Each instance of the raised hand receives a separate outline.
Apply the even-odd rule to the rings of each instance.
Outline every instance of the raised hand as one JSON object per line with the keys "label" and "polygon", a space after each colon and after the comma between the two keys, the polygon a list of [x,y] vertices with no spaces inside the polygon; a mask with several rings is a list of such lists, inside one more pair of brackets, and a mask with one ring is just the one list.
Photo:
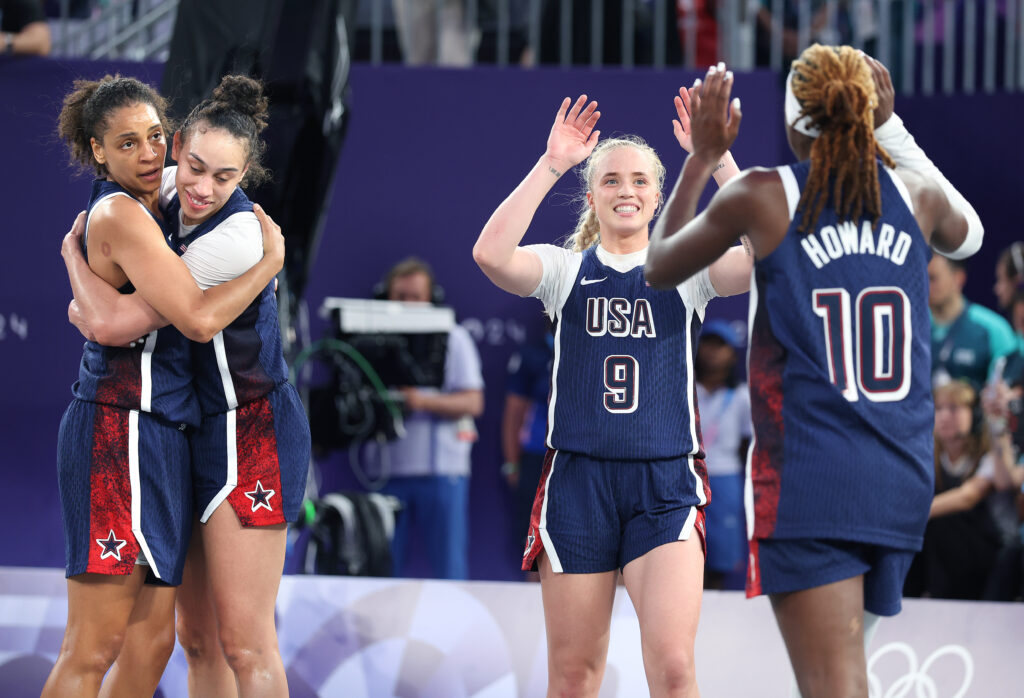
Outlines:
{"label": "raised hand", "polygon": [[678,96],[674,98],[674,103],[678,118],[673,120],[673,132],[676,139],[680,146],[688,153],[692,153],[693,147],[690,132],[691,132],[690,115],[692,96],[696,92],[696,87],[680,87]]}
{"label": "raised hand", "polygon": [[726,153],[737,136],[742,115],[739,98],[729,102],[733,80],[732,71],[726,71],[724,63],[719,63],[718,66],[711,66],[702,85],[698,78],[694,86],[697,90],[691,95],[690,114],[690,136],[693,147],[692,154],[701,156],[709,162],[716,162]]}
{"label": "raised hand", "polygon": [[562,172],[567,171],[588,157],[598,142],[600,131],[593,130],[600,116],[596,101],[588,102],[585,94],[579,97],[573,105],[568,97],[564,99],[559,109],[548,137],[546,154],[548,158],[562,165]]}
{"label": "raised hand", "polygon": [[867,64],[871,70],[876,89],[878,104],[874,111],[874,127],[877,128],[887,121],[894,111],[894,105],[895,93],[890,74],[887,68],[879,61],[863,53]]}

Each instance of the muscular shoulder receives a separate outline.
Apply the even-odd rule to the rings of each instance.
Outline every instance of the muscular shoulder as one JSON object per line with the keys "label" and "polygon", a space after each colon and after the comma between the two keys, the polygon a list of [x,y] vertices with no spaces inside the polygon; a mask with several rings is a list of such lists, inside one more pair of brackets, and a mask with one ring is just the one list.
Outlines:
{"label": "muscular shoulder", "polygon": [[128,196],[116,195],[103,200],[92,209],[89,218],[89,238],[95,240],[98,235],[107,241],[127,242],[154,238],[162,243],[162,233],[148,211],[136,200]]}
{"label": "muscular shoulder", "polygon": [[717,207],[725,207],[733,214],[753,217],[762,216],[766,208],[785,208],[786,202],[782,179],[778,171],[773,168],[754,167],[743,171],[724,185],[716,195],[714,201]]}

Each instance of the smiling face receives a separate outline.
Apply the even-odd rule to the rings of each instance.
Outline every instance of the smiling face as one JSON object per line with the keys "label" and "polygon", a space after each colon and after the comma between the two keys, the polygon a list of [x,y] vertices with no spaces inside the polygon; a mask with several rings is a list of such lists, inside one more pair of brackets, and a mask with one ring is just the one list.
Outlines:
{"label": "smiling face", "polygon": [[599,221],[601,234],[606,241],[611,236],[627,237],[639,233],[646,237],[649,225],[657,209],[660,195],[655,164],[649,155],[634,147],[626,145],[609,150],[597,165],[587,193],[587,201]]}
{"label": "smiling face", "polygon": [[109,179],[119,184],[132,194],[142,199],[155,195],[159,190],[167,144],[163,127],[154,106],[143,103],[137,103],[112,110],[107,122],[108,127],[101,139],[91,138],[93,156],[97,162],[105,166]]}
{"label": "smiling face", "polygon": [[183,140],[180,132],[175,134],[172,155],[177,162],[176,187],[180,202],[183,220],[186,225],[194,225],[214,214],[225,204],[246,172],[246,144],[223,129],[206,127],[201,123],[192,130],[187,140]]}

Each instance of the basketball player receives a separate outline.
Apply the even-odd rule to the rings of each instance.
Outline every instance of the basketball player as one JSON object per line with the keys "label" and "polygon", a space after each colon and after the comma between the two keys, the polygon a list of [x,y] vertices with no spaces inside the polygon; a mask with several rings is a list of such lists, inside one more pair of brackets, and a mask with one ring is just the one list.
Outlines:
{"label": "basketball player", "polygon": [[[237,686],[241,695],[284,695],[287,685],[277,643],[273,612],[285,555],[286,522],[296,518],[304,493],[310,453],[309,426],[282,354],[275,295],[270,284],[242,314],[205,344],[191,344],[192,372],[202,412],[200,428],[189,436],[196,515],[204,525],[193,539],[178,600],[178,634],[189,661],[191,692],[203,695],[233,695]],[[251,202],[237,185],[255,183],[266,176],[258,160],[265,146],[258,133],[266,126],[267,101],[258,82],[243,76],[225,76],[210,98],[193,109],[174,138],[173,156],[180,165],[168,169],[163,196],[168,218],[178,223],[170,239],[202,289],[232,280],[260,259],[262,253],[259,227]],[[96,320],[117,328],[121,341],[165,322],[140,298],[122,298],[96,276],[74,291],[109,298],[110,315],[83,318],[85,327]],[[148,661],[148,638],[163,626],[173,627],[173,612],[151,619],[130,634],[118,663],[112,688],[128,695],[133,668]]]}
{"label": "basketball player", "polygon": [[133,79],[106,77],[99,81],[77,81],[59,116],[59,131],[76,163],[96,173],[84,236],[88,264],[77,246],[81,239],[65,240],[62,251],[124,294],[134,289],[175,327],[153,332],[128,347],[113,347],[87,342],[72,402],[62,420],[58,444],[58,477],[65,530],[68,586],[68,621],[59,657],[43,689],[43,696],[96,695],[105,672],[116,658],[147,572],[168,585],[180,583],[192,515],[187,443],[183,429],[199,424],[199,408],[187,369],[189,348],[185,337],[209,341],[211,328],[235,318],[283,267],[283,242],[278,228],[268,221],[264,228],[265,257],[232,285],[201,291],[163,239],[158,201],[166,146],[164,102],[152,88]]}
{"label": "basketball player", "polygon": [[976,213],[923,154],[892,111],[892,89],[886,69],[852,48],[812,45],[792,64],[786,95],[787,138],[800,164],[772,169],[750,169],[717,194],[702,214],[694,218],[697,200],[712,168],[736,137],[741,117],[738,99],[729,107],[732,76],[710,70],[692,113],[693,152],[653,234],[646,274],[653,285],[668,288],[698,273],[743,235],[748,235],[756,256],[751,294],[750,381],[755,438],[748,464],[748,520],[751,524],[748,595],[769,594],[803,697],[868,696],[863,628],[874,616],[898,613],[903,580],[915,550],[920,547],[932,497],[932,436],[927,265],[932,249],[961,259],[979,248],[983,231]]}
{"label": "basketball player", "polygon": [[[539,565],[548,645],[548,695],[597,696],[605,665],[617,576],[620,569],[640,622],[644,663],[652,696],[698,696],[693,653],[703,582],[703,507],[709,499],[695,400],[693,361],[705,306],[712,297],[744,292],[748,289],[752,259],[739,246],[687,284],[660,293],[646,285],[641,272],[647,251],[649,225],[660,204],[665,170],[653,149],[635,137],[599,141],[597,104],[583,95],[573,105],[568,98],[560,106],[543,156],[487,222],[474,248],[474,259],[495,285],[514,294],[539,298],[555,323],[555,354],[548,416],[547,455],[536,496],[524,559],[524,571]],[[587,197],[569,250],[550,245],[518,246],[538,206],[559,177],[586,159],[582,178]],[[682,90],[675,133],[685,147],[689,143]],[[723,154],[719,184],[737,171],[730,155]]]}

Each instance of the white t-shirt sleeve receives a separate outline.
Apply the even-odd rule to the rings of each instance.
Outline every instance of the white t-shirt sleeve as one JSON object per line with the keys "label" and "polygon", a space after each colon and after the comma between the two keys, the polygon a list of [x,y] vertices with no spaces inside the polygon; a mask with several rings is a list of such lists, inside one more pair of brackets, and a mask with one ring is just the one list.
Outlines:
{"label": "white t-shirt sleeve", "polygon": [[482,390],[484,386],[480,357],[473,339],[469,332],[459,325],[455,325],[449,333],[445,364],[445,377],[443,387],[444,392],[452,392],[466,390]]}
{"label": "white t-shirt sleeve", "polygon": [[244,273],[261,259],[263,255],[261,226],[254,213],[248,211],[234,214],[225,220],[213,230],[200,237],[192,243],[182,257],[200,288],[205,289],[227,282]]}
{"label": "white t-shirt sleeve", "polygon": [[554,318],[566,300],[577,275],[582,261],[582,253],[574,252],[558,246],[547,244],[534,244],[523,247],[538,256],[542,264],[543,271],[541,281],[530,295],[541,300],[549,317]]}
{"label": "white t-shirt sleeve", "polygon": [[175,183],[177,166],[168,166],[163,169],[162,176],[159,199],[159,206],[164,207],[169,205],[171,200],[176,192],[176,187]]}

